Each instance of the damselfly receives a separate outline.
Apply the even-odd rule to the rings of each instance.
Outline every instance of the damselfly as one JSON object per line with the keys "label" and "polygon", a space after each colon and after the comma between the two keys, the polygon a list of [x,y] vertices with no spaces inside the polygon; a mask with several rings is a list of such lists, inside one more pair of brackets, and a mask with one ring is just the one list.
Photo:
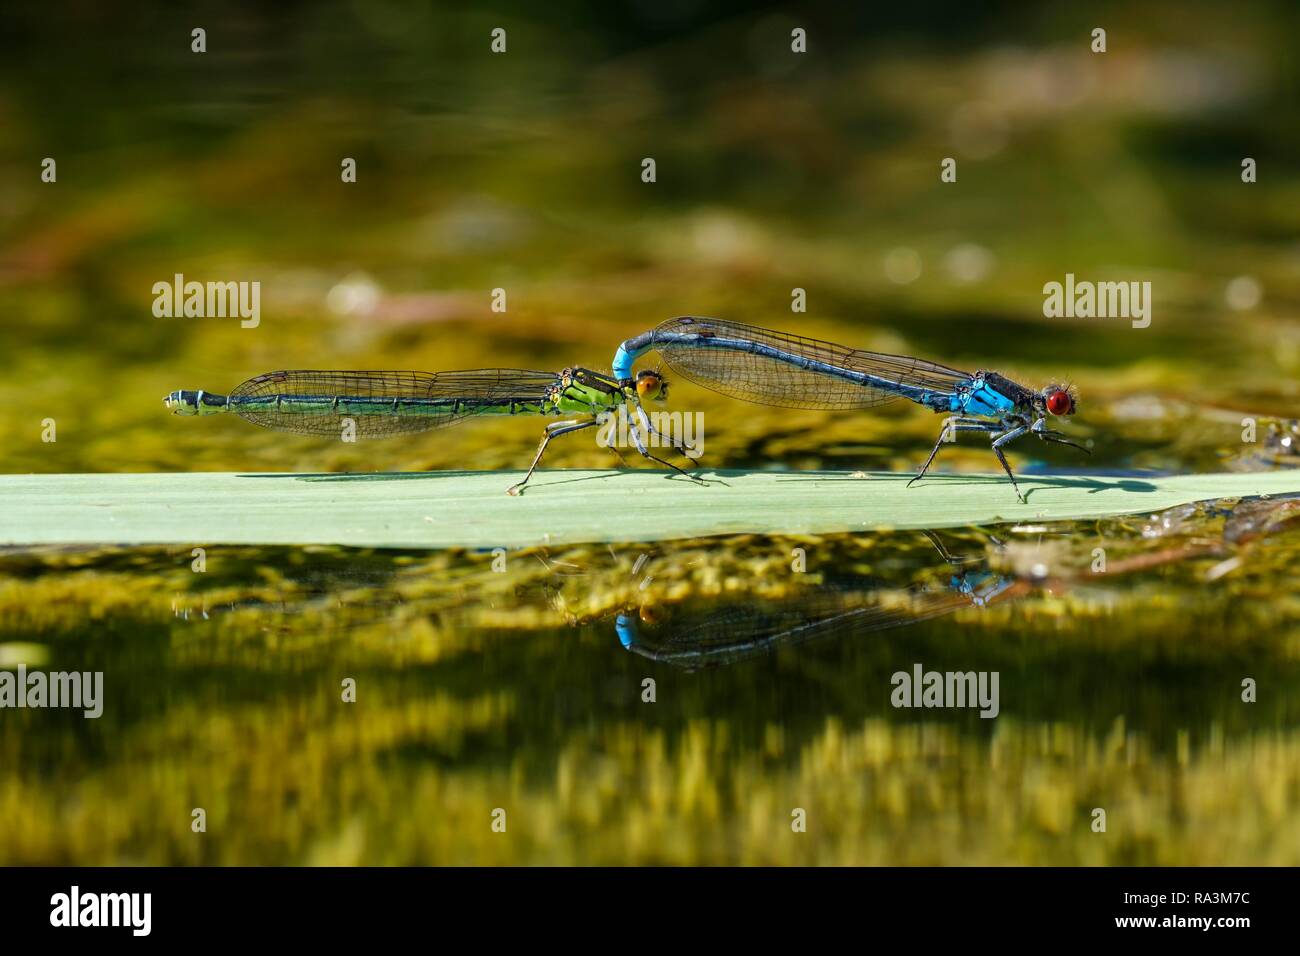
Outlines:
{"label": "damselfly", "polygon": [[537,453],[524,479],[506,490],[515,495],[527,484],[552,439],[601,424],[605,415],[627,404],[645,433],[629,428],[631,439],[641,456],[689,477],[696,477],[649,453],[645,436],[656,435],[685,456],[685,445],[655,431],[640,402],[667,398],[667,384],[656,372],[645,370],[622,384],[609,375],[582,368],[568,368],[559,373],[512,369],[488,369],[430,373],[415,371],[341,371],[295,370],[264,373],[241,384],[227,396],[200,390],[177,390],[164,397],[165,405],[179,415],[209,415],[228,411],[258,425],[277,431],[358,439],[406,434],[444,427],[474,417],[528,415],[579,417],[547,424]]}
{"label": "damselfly", "polygon": [[864,351],[801,336],[716,319],[690,316],[675,318],[620,345],[613,364],[613,377],[623,383],[631,382],[633,363],[644,353],[656,349],[675,374],[723,394],[759,404],[798,408],[839,409],[872,408],[903,397],[949,417],[924,466],[908,485],[925,476],[944,441],[953,441],[959,432],[988,432],[994,452],[1011,481],[1018,497],[1024,500],[1002,448],[1023,435],[1088,451],[1047,426],[1048,416],[1072,416],[1078,403],[1071,387],[1051,383],[1037,392],[990,370],[966,372],[917,358]]}
{"label": "damselfly", "polygon": [[[774,603],[752,596],[740,601],[730,600],[696,619],[684,607],[662,622],[655,608],[624,611],[615,618],[615,631],[624,649],[652,660],[690,669],[731,664],[789,647],[831,637],[861,636],[917,623],[968,608],[984,608],[1000,602],[1019,599],[1032,590],[1032,582],[990,572],[986,559],[967,566],[971,562],[954,559],[934,533],[924,531],[952,571],[944,585],[916,585],[901,589],[872,579],[839,579],[815,585]],[[649,609],[649,627],[640,626]]]}

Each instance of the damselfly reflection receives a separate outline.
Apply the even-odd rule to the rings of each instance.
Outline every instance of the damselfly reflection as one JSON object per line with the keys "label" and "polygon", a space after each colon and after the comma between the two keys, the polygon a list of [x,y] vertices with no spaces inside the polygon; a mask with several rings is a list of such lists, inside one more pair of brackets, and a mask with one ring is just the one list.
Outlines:
{"label": "damselfly reflection", "polygon": [[[310,631],[314,648],[363,639],[387,641],[394,649],[426,643],[429,654],[492,631],[494,644],[508,633],[597,627],[606,636],[612,617],[619,644],[636,654],[689,668],[731,663],[779,648],[839,636],[871,633],[905,626],[967,608],[980,608],[1027,593],[1037,583],[1032,574],[1003,576],[989,570],[984,548],[1001,549],[997,540],[980,534],[979,557],[954,558],[936,535],[926,532],[929,543],[911,533],[826,539],[817,544],[819,571],[803,574],[775,571],[771,555],[788,551],[788,544],[742,536],[729,541],[625,549],[575,548],[553,552],[534,550],[513,555],[464,553],[394,559],[348,552],[303,556],[268,578],[257,563],[249,563],[242,582],[229,581],[211,593],[178,594],[171,611],[178,618],[194,622],[219,620],[271,648],[275,634]],[[729,590],[720,596],[715,589],[719,568],[728,568]],[[631,606],[636,611],[617,614],[610,609]]]}
{"label": "damselfly reflection", "polygon": [[788,647],[835,637],[857,636],[903,627],[970,607],[981,608],[1025,595],[1033,587],[1031,582],[990,572],[983,560],[973,563],[953,558],[935,535],[925,532],[953,572],[946,583],[915,585],[904,589],[875,579],[839,580],[809,588],[796,597],[767,602],[752,596],[685,618],[675,613],[672,620],[656,623],[657,612],[649,608],[619,614],[614,627],[624,649],[649,659],[689,669],[735,664]]}

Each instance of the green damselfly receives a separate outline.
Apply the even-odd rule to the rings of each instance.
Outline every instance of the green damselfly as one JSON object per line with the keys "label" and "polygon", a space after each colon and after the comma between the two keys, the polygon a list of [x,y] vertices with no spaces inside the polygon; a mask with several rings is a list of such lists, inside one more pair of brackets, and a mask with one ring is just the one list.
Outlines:
{"label": "green damselfly", "polygon": [[675,465],[649,453],[647,438],[653,434],[688,458],[685,445],[656,431],[640,404],[645,401],[665,401],[668,385],[656,371],[645,370],[623,384],[606,374],[575,366],[557,373],[515,369],[489,369],[440,372],[293,370],[270,372],[245,381],[226,396],[202,390],[177,390],[164,397],[164,404],[178,415],[210,415],[229,411],[250,422],[277,431],[342,438],[346,435],[359,439],[409,434],[445,427],[471,418],[515,415],[576,416],[547,424],[535,457],[523,480],[506,490],[517,495],[529,481],[552,439],[599,425],[620,406],[628,405],[635,417],[630,439],[643,457],[699,481]]}

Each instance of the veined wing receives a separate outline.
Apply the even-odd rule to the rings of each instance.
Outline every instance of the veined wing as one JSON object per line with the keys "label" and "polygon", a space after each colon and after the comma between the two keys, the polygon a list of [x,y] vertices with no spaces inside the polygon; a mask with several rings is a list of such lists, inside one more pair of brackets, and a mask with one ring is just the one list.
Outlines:
{"label": "veined wing", "polygon": [[723,320],[700,317],[677,317],[662,324],[653,332],[654,346],[677,375],[717,392],[754,403],[794,408],[857,409],[879,406],[902,396],[917,400],[924,391],[950,392],[973,377],[969,373],[917,358],[850,349],[842,345]]}
{"label": "veined wing", "polygon": [[971,595],[956,589],[908,588],[893,600],[882,604],[883,591],[842,592],[835,590],[818,591],[770,609],[749,603],[727,607],[678,629],[666,624],[661,635],[647,634],[643,640],[635,623],[625,622],[634,635],[627,649],[654,660],[691,669],[732,664],[780,649],[838,635],[859,635],[901,627],[949,614],[962,608],[973,607],[1022,596],[1028,588],[1021,583],[1008,580],[991,589],[988,595]]}
{"label": "veined wing", "polygon": [[242,383],[230,395],[230,409],[248,421],[278,431],[339,437],[345,418],[353,421],[357,438],[378,437],[436,429],[476,416],[538,413],[543,410],[547,388],[558,380],[554,373],[513,369],[485,369],[443,372],[295,370],[269,372]]}

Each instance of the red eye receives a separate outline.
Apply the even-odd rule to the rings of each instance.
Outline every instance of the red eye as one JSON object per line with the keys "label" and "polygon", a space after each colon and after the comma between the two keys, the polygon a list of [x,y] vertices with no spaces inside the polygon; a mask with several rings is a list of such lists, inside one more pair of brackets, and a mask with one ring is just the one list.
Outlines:
{"label": "red eye", "polygon": [[1072,413],[1073,409],[1073,401],[1069,393],[1063,390],[1057,390],[1048,395],[1046,401],[1047,408],[1050,413],[1058,416]]}

